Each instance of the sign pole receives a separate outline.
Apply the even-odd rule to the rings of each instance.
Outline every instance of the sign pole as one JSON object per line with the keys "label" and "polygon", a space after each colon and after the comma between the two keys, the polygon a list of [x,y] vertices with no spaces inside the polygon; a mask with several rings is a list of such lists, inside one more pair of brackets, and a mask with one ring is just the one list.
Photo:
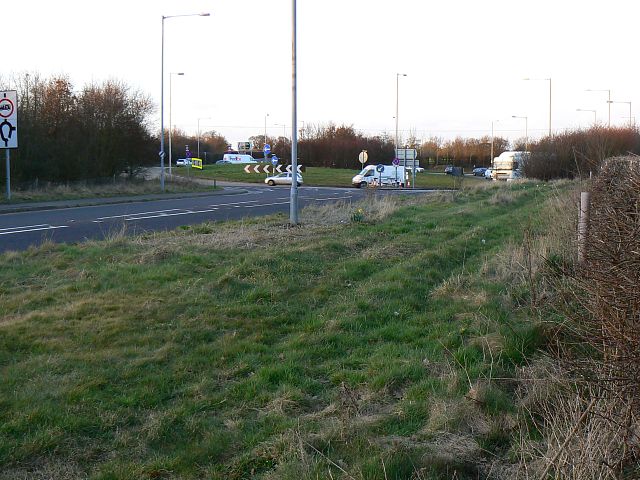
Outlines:
{"label": "sign pole", "polygon": [[10,172],[10,149],[6,149],[6,196],[7,200],[11,200]]}

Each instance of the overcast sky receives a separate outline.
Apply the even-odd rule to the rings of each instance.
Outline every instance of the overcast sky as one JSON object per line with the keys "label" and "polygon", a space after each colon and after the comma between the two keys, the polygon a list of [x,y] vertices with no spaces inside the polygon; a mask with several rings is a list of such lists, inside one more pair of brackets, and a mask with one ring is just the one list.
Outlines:
{"label": "overcast sky", "polygon": [[[298,0],[298,123],[347,123],[368,134],[395,133],[396,73],[407,73],[399,79],[399,128],[405,135],[412,129],[421,138],[489,135],[495,119],[495,133],[509,138],[524,137],[525,119],[512,119],[512,115],[527,117],[530,138],[546,134],[549,124],[549,80],[522,80],[552,78],[552,130],[590,126],[594,114],[575,109],[596,110],[597,121],[606,125],[608,118],[607,92],[585,92],[589,89],[610,89],[612,101],[632,102],[633,116],[640,105],[637,18],[634,0],[440,0]],[[212,16],[165,19],[165,127],[169,124],[169,72],[185,72],[185,76],[172,76],[172,124],[194,134],[199,117],[202,131],[214,129],[234,143],[264,132],[265,114],[269,135],[280,135],[291,128],[291,0],[23,0],[2,2],[2,75],[30,72],[68,75],[77,89],[89,82],[116,78],[150,95],[160,105],[161,16],[208,12]],[[611,105],[611,125],[628,123],[628,104]]]}

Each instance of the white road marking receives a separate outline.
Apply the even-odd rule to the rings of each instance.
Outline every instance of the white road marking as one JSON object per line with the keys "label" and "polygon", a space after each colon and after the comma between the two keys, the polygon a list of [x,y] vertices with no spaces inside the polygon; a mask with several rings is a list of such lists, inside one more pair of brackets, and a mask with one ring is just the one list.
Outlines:
{"label": "white road marking", "polygon": [[174,208],[176,209],[157,210],[157,211],[142,212],[130,214],[118,215],[113,216],[97,217],[97,220],[102,220],[128,217],[134,215],[141,215],[154,214],[164,212],[171,212],[183,210],[185,209],[180,209]]}
{"label": "white road marking", "polygon": [[163,213],[156,215],[149,215],[140,217],[132,215],[128,218],[123,219],[126,221],[134,221],[148,219],[166,217],[174,216],[187,215],[212,212],[218,210],[216,207],[211,209],[199,210],[186,210],[181,212],[171,213]]}
{"label": "white road marking", "polygon": [[0,235],[7,235],[23,233],[38,231],[49,230],[64,228],[68,228],[68,226],[55,226],[47,224],[41,224],[39,225],[25,226],[17,227],[13,227],[0,229]]}

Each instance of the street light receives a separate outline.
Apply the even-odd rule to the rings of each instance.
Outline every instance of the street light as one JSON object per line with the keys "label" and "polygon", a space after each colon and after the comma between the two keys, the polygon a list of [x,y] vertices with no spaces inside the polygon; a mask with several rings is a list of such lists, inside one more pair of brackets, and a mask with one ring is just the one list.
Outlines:
{"label": "street light", "polygon": [[160,111],[161,117],[160,128],[160,150],[159,154],[160,158],[160,164],[161,172],[160,170],[161,191],[164,192],[165,188],[165,183],[164,160],[165,155],[164,144],[164,27],[165,19],[190,16],[210,16],[210,13],[200,13],[198,14],[186,14],[180,15],[162,16],[161,45],[161,106]]}
{"label": "street light", "polygon": [[575,110],[581,112],[592,112],[594,115],[594,120],[593,122],[594,126],[596,125],[597,121],[596,114],[596,110],[584,109],[579,109],[579,108]]}
{"label": "street light", "polygon": [[526,116],[518,116],[512,115],[512,118],[517,118],[526,120],[525,121],[525,152],[528,152],[528,117]]}
{"label": "street light", "polygon": [[492,120],[491,125],[491,154],[490,152],[491,157],[490,159],[491,165],[493,164],[494,154],[494,123],[498,123],[500,121],[498,120]]}
{"label": "street light", "polygon": [[548,81],[549,83],[549,131],[548,133],[550,138],[551,136],[552,130],[551,126],[552,110],[552,79],[550,78],[524,78],[523,80],[527,81],[531,80],[536,81]]}
{"label": "street light", "polygon": [[286,124],[282,124],[276,123],[273,125],[278,126],[282,126],[283,128],[283,136],[285,139],[285,140],[287,139],[286,132]]}
{"label": "street light", "polygon": [[611,104],[615,103],[624,104],[628,104],[629,106],[629,117],[628,115],[629,121],[629,128],[632,128],[632,102],[630,101],[610,101],[609,99],[608,103]]}
{"label": "street light", "polygon": [[608,107],[609,111],[608,112],[608,126],[610,129],[611,125],[611,90],[609,89],[588,89],[585,91],[592,92],[608,92],[608,99],[607,103],[609,104]]}
{"label": "street light", "polygon": [[269,117],[269,113],[267,113],[264,118],[264,145],[268,144],[267,143],[267,117]]}
{"label": "street light", "polygon": [[398,118],[399,90],[399,77],[402,76],[406,77],[407,75],[408,74],[400,73],[396,73],[396,113],[395,118],[396,122],[395,141],[396,153],[395,155],[397,158],[398,152],[397,153],[398,148]]}
{"label": "street light", "polygon": [[197,119],[197,158],[200,158],[200,120],[205,119],[209,119],[212,117],[202,117]]}
{"label": "street light", "polygon": [[[290,223],[294,225],[298,224],[298,198],[297,175],[297,24],[297,5],[296,0],[292,0],[292,104],[292,128],[291,153],[292,179],[290,193]],[[296,181],[293,181],[294,177]]]}
{"label": "street light", "polygon": [[172,161],[172,99],[172,84],[171,80],[173,75],[183,76],[185,74],[182,72],[170,72],[170,79],[169,112],[169,175],[171,175]]}

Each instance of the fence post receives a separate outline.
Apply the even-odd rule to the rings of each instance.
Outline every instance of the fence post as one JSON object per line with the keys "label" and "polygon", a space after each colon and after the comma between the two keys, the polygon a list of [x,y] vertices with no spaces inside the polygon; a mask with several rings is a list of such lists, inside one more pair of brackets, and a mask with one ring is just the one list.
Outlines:
{"label": "fence post", "polygon": [[583,263],[585,259],[586,242],[588,230],[589,216],[590,192],[581,192],[580,199],[580,207],[578,229],[578,262]]}

